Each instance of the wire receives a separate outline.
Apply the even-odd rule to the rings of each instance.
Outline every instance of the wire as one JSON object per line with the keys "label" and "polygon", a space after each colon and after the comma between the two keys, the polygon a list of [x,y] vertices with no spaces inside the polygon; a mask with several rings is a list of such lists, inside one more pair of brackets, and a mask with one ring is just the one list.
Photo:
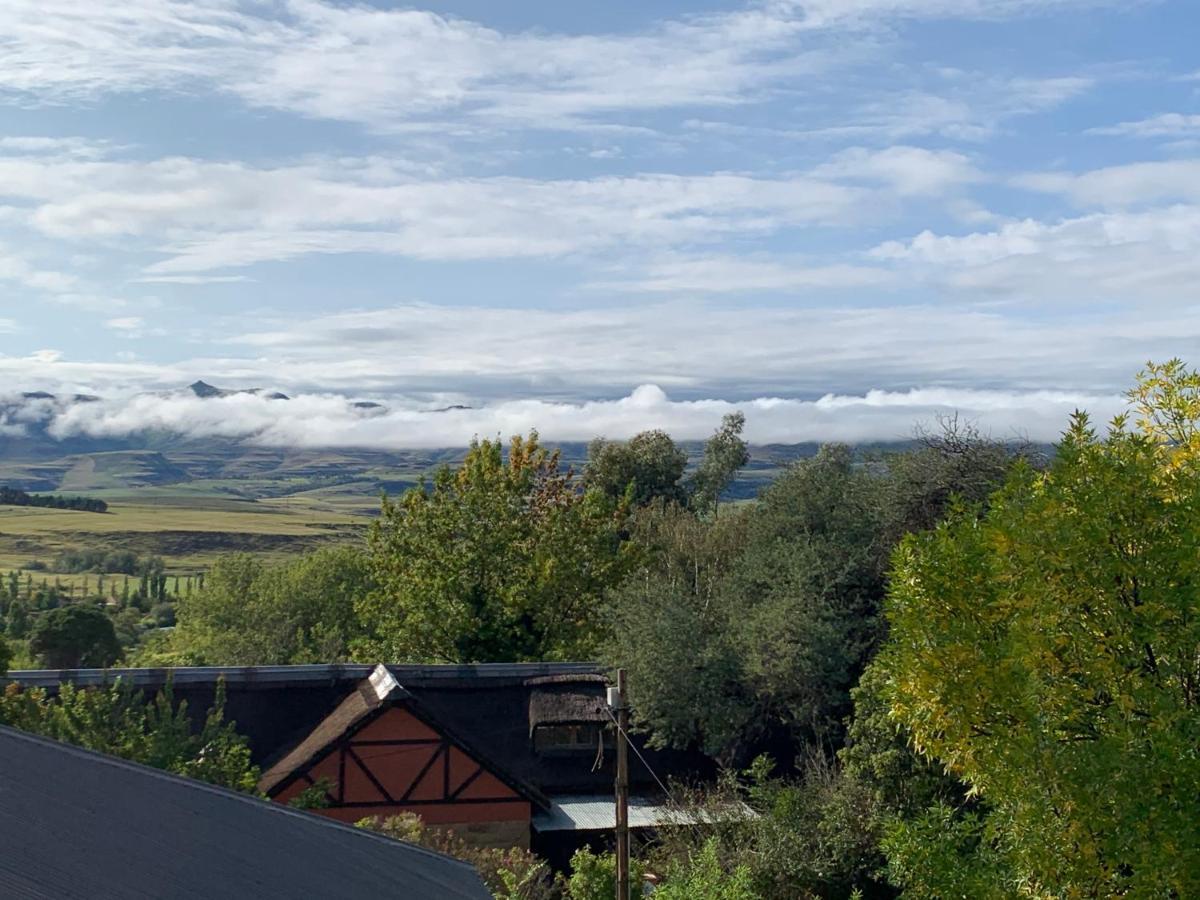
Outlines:
{"label": "wire", "polygon": [[626,742],[627,746],[631,749],[662,790],[668,801],[676,807],[678,811],[686,816],[688,812],[674,797],[631,739],[627,731],[623,729],[609,707],[603,706],[604,710]]}

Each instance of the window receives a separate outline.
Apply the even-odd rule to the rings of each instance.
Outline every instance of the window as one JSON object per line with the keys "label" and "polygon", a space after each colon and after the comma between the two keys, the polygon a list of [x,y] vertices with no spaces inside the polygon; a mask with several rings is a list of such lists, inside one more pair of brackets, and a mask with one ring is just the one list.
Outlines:
{"label": "window", "polygon": [[613,744],[611,733],[599,723],[581,723],[579,724],[563,724],[541,725],[535,728],[533,739],[535,750],[540,753],[547,752],[574,751],[596,751],[602,738],[605,748],[611,748]]}

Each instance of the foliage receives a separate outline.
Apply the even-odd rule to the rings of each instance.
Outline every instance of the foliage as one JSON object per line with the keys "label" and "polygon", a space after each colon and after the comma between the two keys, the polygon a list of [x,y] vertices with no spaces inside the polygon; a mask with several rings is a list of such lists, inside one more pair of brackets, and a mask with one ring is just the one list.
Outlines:
{"label": "foliage", "polygon": [[84,605],[73,605],[50,610],[42,614],[34,624],[30,638],[30,650],[45,667],[59,669],[86,667],[104,668],[111,665],[121,656],[121,649],[111,620],[99,607]]}
{"label": "foliage", "polygon": [[293,797],[288,803],[290,807],[301,809],[323,809],[331,806],[331,796],[335,789],[335,785],[329,778],[321,777]]}
{"label": "foliage", "polygon": [[732,567],[746,547],[746,514],[740,513],[705,522],[679,506],[639,510],[631,535],[631,541],[647,551],[643,565],[608,596],[613,626],[606,653],[611,662],[629,669],[631,697],[640,725],[650,730],[653,744],[683,746],[697,740],[713,751],[719,751],[747,726],[747,719],[753,715],[753,702],[744,684],[738,646],[737,609],[728,604],[723,589]]}
{"label": "foliage", "polygon": [[[887,874],[891,883],[904,886],[904,895],[919,898],[927,897],[968,898],[972,900],[1002,900],[1021,895],[1045,896],[1039,890],[1015,877],[995,840],[990,835],[983,815],[938,803],[912,818],[892,820],[881,845],[887,857]],[[1105,893],[1088,896],[1110,896]]]}
{"label": "foliage", "polygon": [[[567,881],[565,900],[615,900],[617,895],[616,884],[616,856],[611,853],[595,853],[585,847],[574,853],[570,862],[571,874]],[[631,893],[645,881],[645,865],[635,858],[630,858],[630,877]]]}
{"label": "foliage", "polygon": [[759,757],[738,779],[728,773],[715,785],[675,793],[697,823],[686,828],[662,829],[649,857],[658,870],[669,871],[681,861],[696,858],[711,844],[727,871],[744,865],[754,894],[768,900],[795,900],[799,898],[846,898],[861,890],[871,897],[891,896],[880,878],[884,860],[878,846],[880,831],[872,796],[860,782],[846,778],[842,770],[822,754],[811,753],[798,764],[798,772],[787,777],[772,775],[775,765],[768,756]]}
{"label": "foliage", "polygon": [[761,900],[762,896],[754,889],[750,868],[744,864],[739,864],[727,872],[719,859],[715,841],[708,841],[699,852],[684,860],[676,860],[665,874],[663,883],[653,894],[659,900]]}
{"label": "foliage", "polygon": [[747,512],[706,521],[667,511],[650,517],[636,534],[653,549],[644,568],[612,595],[615,623],[610,660],[629,669],[633,700],[640,724],[651,729],[656,743],[685,745],[693,740],[732,763],[778,728],[817,741],[836,735],[849,708],[848,694],[877,635],[875,611],[883,592],[884,548],[880,547],[870,472],[855,466],[845,448],[824,448],[815,458],[794,465],[763,494],[759,504]]}
{"label": "foliage", "polygon": [[682,503],[687,498],[681,482],[687,462],[687,454],[662,430],[645,431],[624,442],[596,439],[588,446],[588,459],[584,471],[583,484],[588,488],[598,490],[615,501],[628,497],[635,505],[641,506],[656,500]]}
{"label": "foliage", "polygon": [[152,572],[161,572],[163,567],[160,557],[142,558],[130,550],[78,549],[66,549],[59,553],[54,560],[51,567],[55,572],[68,573],[82,573],[86,572],[140,575]]}
{"label": "foliage", "polygon": [[420,817],[413,813],[403,813],[396,816],[365,818],[356,823],[357,827],[367,828],[397,840],[420,845],[465,861],[474,866],[488,888],[498,900],[558,900],[563,897],[563,880],[553,873],[545,862],[529,851],[516,847],[507,849],[481,848],[469,844],[451,830],[425,826]]}
{"label": "foliage", "polygon": [[640,570],[610,594],[614,625],[607,661],[627,668],[639,724],[651,732],[654,743],[682,746],[695,742],[730,764],[746,764],[764,743],[779,739],[821,746],[826,754],[840,746],[851,707],[850,692],[886,630],[881,615],[890,550],[901,534],[938,520],[956,495],[979,499],[1000,484],[1015,458],[1028,455],[1026,450],[990,440],[950,419],[938,435],[925,435],[915,450],[858,461],[847,447],[825,446],[815,457],[794,464],[763,492],[757,505],[714,521],[671,510],[640,511],[631,539],[647,550]]}
{"label": "foliage", "polygon": [[750,460],[748,448],[741,435],[745,422],[744,414],[737,412],[725,416],[717,432],[706,442],[702,461],[693,479],[691,500],[693,507],[702,513],[715,513],[721,496],[733,481],[737,474]]}
{"label": "foliage", "polygon": [[872,461],[884,477],[881,482],[882,519],[886,530],[884,544],[893,548],[905,534],[932,529],[943,519],[954,501],[985,506],[990,495],[1003,485],[1015,461],[1020,460],[1035,468],[1042,468],[1046,461],[1034,446],[1024,442],[1002,442],[989,437],[972,424],[953,415],[939,418],[936,430],[919,425],[915,431],[916,445],[908,451],[888,453]]}
{"label": "foliage", "polygon": [[107,511],[107,505],[104,501],[92,498],[29,494],[24,491],[0,485],[0,505],[38,507],[95,512],[103,513]]}
{"label": "foliage", "polygon": [[439,470],[430,489],[412,489],[395,502],[385,498],[380,516],[369,533],[368,552],[377,588],[355,606],[370,635],[357,649],[358,655],[378,659],[459,662],[589,658],[601,632],[600,599],[604,590],[618,581],[629,569],[630,553],[620,540],[627,516],[626,506],[595,490],[579,491],[573,473],[560,471],[558,455],[539,446],[536,435],[513,439],[506,459],[499,442],[475,442],[460,468]]}
{"label": "foliage", "polygon": [[177,600],[174,612],[177,623],[162,660],[211,665],[292,664],[345,661],[350,657],[350,642],[362,634],[354,610],[355,601],[365,596],[373,584],[365,555],[354,548],[338,547],[319,550],[284,565],[271,566],[246,553],[223,557],[211,568],[201,590]]}
{"label": "foliage", "polygon": [[[1200,467],[1195,452],[1198,377],[1175,363],[1149,368],[1134,396],[1143,432],[1130,432],[1119,418],[1105,438],[1098,437],[1083,414],[1076,414],[1051,467],[1043,476],[1020,467],[981,520],[969,507],[960,509],[932,533],[907,539],[897,553],[889,607],[892,637],[881,659],[892,716],[910,730],[915,747],[965,780],[986,805],[977,821],[964,815],[954,829],[942,827],[955,848],[972,839],[980,870],[1005,880],[994,888],[1033,895],[1114,896],[1191,896],[1200,892],[1200,759],[1195,750],[1200,740],[1200,618],[1196,589],[1200,579]],[[914,853],[940,825],[927,819],[899,824],[890,839],[896,876],[910,889],[931,884],[942,869]],[[934,861],[963,856],[939,852]]]}
{"label": "foliage", "polygon": [[58,740],[237,790],[252,792],[257,782],[258,770],[250,764],[250,752],[244,738],[237,734],[234,724],[224,720],[224,686],[220,684],[216,697],[199,731],[194,731],[186,701],[175,704],[169,683],[150,703],[143,694],[117,681],[106,687],[83,690],[65,682],[55,697],[40,689],[21,690],[17,684],[9,684],[0,700],[0,723]]}

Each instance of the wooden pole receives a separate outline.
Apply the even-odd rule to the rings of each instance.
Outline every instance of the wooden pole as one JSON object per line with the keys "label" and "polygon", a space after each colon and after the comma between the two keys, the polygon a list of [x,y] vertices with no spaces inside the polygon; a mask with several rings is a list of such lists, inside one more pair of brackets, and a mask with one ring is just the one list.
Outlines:
{"label": "wooden pole", "polygon": [[616,737],[616,758],[617,768],[615,789],[616,799],[615,821],[616,853],[616,900],[630,900],[630,848],[628,818],[628,752],[627,739],[629,720],[629,709],[626,697],[626,673],[624,669],[618,669],[616,674],[618,703],[617,710],[618,733]]}

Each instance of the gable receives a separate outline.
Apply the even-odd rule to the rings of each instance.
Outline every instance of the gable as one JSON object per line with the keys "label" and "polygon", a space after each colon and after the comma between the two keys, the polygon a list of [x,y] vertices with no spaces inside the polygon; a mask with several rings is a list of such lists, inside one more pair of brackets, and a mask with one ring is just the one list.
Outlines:
{"label": "gable", "polygon": [[282,788],[273,793],[272,798],[285,803],[323,778],[332,785],[329,798],[335,806],[364,808],[369,815],[372,807],[419,807],[428,805],[525,802],[525,798],[480,759],[413,713],[403,702],[389,706],[351,734],[334,744],[324,756],[297,771]]}

